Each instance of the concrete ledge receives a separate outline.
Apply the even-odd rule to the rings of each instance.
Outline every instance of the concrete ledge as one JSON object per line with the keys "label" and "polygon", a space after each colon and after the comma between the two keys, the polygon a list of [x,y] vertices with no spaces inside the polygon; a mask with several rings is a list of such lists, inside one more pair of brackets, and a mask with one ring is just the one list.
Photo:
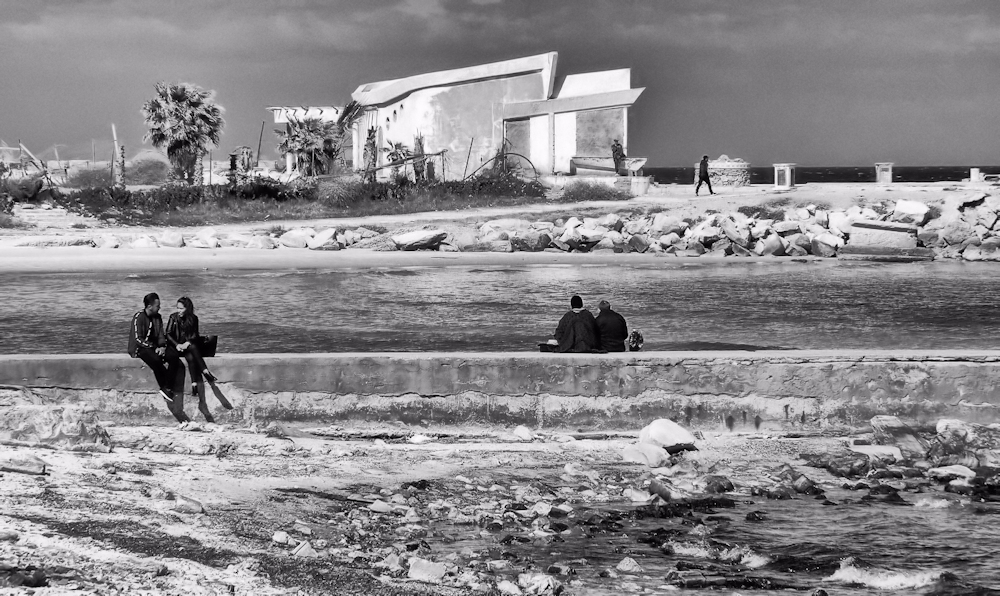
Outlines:
{"label": "concrete ledge", "polygon": [[[669,417],[696,428],[820,428],[830,425],[860,425],[878,413],[895,414],[919,423],[946,416],[986,423],[1000,420],[1000,388],[994,383],[1000,373],[1000,351],[791,351],[735,352],[647,352],[598,355],[573,355],[530,353],[348,353],[326,354],[233,354],[211,359],[212,370],[225,382],[219,385],[236,408],[227,414],[231,422],[265,418],[329,423],[341,420],[400,420],[408,422],[523,424],[596,428],[635,428],[655,417]],[[164,418],[166,411],[156,398],[152,374],[141,362],[124,355],[0,355],[0,408],[5,394],[24,392],[45,403],[85,402],[99,409],[103,416],[126,421]]]}

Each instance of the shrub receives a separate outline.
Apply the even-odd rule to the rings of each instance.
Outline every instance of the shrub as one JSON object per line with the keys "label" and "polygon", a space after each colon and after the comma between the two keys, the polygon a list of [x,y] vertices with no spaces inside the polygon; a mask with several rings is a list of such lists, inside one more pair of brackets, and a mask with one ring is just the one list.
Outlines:
{"label": "shrub", "polygon": [[126,184],[135,185],[159,185],[166,182],[170,165],[162,161],[150,159],[136,161],[129,167],[125,168],[125,180]]}
{"label": "shrub", "polygon": [[111,174],[109,168],[92,168],[80,170],[75,173],[67,179],[67,185],[71,187],[84,189],[103,188],[111,186],[112,182]]}
{"label": "shrub", "polygon": [[570,202],[627,200],[633,197],[630,192],[600,184],[585,182],[575,182],[567,186],[563,194],[563,200]]}

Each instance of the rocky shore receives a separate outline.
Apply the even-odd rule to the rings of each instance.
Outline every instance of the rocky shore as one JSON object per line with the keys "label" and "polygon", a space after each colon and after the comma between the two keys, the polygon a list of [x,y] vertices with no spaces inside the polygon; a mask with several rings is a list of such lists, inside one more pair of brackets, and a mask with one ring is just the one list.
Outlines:
{"label": "rocky shore", "polygon": [[879,417],[867,428],[840,434],[691,433],[669,420],[655,421],[638,433],[591,434],[552,430],[365,425],[301,429],[274,424],[259,428],[193,427],[188,432],[159,427],[119,427],[97,423],[105,433],[87,438],[108,449],[9,441],[0,450],[0,587],[48,593],[138,594],[459,594],[543,594],[656,593],[673,589],[789,589],[820,592],[841,585],[916,587],[963,581],[940,571],[890,575],[845,564],[842,555],[793,559],[751,544],[734,544],[724,537],[733,524],[809,533],[811,515],[853,507],[965,507],[983,514],[998,513],[1000,428],[947,420],[919,433],[893,417]]}
{"label": "rocky shore", "polygon": [[550,220],[513,217],[476,222],[431,223],[420,225],[418,216],[414,216],[414,225],[393,226],[305,225],[288,229],[279,226],[233,231],[212,227],[183,231],[176,230],[146,231],[112,230],[43,235],[23,235],[3,241],[9,247],[94,247],[104,249],[188,248],[193,249],[281,249],[327,251],[358,249],[384,251],[608,253],[641,253],[681,257],[774,257],[863,258],[874,255],[912,260],[951,259],[1000,260],[1000,198],[991,190],[945,189],[935,198],[870,201],[836,209],[821,201],[809,203],[779,196],[764,203],[747,202],[737,208],[721,211],[706,207],[701,213],[646,205],[644,209],[594,213],[592,209],[577,216],[556,217]]}

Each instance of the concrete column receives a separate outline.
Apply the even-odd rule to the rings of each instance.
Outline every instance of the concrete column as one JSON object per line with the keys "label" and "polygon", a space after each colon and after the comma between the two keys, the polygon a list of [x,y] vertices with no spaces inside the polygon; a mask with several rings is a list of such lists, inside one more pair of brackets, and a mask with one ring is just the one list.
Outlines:
{"label": "concrete column", "polygon": [[293,169],[295,162],[295,156],[291,151],[285,154],[286,167],[285,168],[286,173],[290,173]]}
{"label": "concrete column", "polygon": [[893,162],[878,162],[875,164],[876,176],[876,183],[884,185],[892,184],[893,181],[892,176]]}
{"label": "concrete column", "polygon": [[970,182],[981,182],[982,180],[980,168],[970,168],[970,179],[969,177]]}
{"label": "concrete column", "polygon": [[796,163],[778,163],[773,164],[774,170],[774,189],[790,189],[795,186],[794,177],[795,167]]}

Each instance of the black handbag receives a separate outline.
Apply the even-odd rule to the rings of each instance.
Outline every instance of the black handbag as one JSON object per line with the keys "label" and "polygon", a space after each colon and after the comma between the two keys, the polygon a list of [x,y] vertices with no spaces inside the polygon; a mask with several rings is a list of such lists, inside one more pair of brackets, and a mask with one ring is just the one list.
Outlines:
{"label": "black handbag", "polygon": [[198,349],[201,356],[204,357],[215,357],[217,349],[217,344],[218,336],[214,335],[209,336],[198,336],[194,342]]}

